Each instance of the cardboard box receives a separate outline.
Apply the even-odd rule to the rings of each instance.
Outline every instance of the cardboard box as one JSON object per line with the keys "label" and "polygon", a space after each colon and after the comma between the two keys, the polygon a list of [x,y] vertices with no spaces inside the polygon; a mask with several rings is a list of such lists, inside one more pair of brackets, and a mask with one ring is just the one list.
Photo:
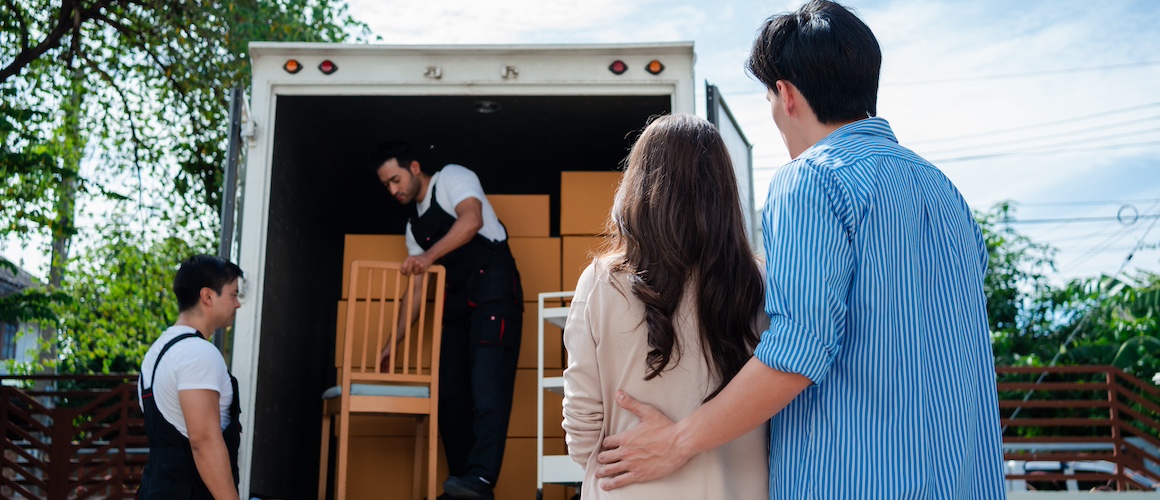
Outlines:
{"label": "cardboard box", "polygon": [[508,240],[512,253],[520,272],[525,302],[536,302],[539,293],[560,291],[560,238],[519,238],[513,237]]}
{"label": "cardboard box", "polygon": [[[528,303],[523,318],[521,345],[518,364],[518,368],[537,368],[538,336],[538,311],[535,303]],[[564,353],[562,342],[562,329],[545,321],[544,326],[545,349],[544,354],[544,363],[545,369],[559,369],[563,367]]]}
{"label": "cardboard box", "polygon": [[605,234],[609,215],[622,174],[618,172],[604,171],[600,172],[561,172],[561,189],[560,232],[561,236],[580,235],[594,235]]}
{"label": "cardboard box", "polygon": [[[355,367],[377,367],[379,355],[389,336],[394,320],[393,302],[385,302],[384,312],[382,340],[378,341],[378,333],[373,333],[367,341],[365,351],[362,332],[367,332],[362,326],[367,317],[366,302],[357,302],[355,310],[356,333],[352,356],[355,361]],[[343,354],[348,301],[338,301],[336,318],[335,339],[335,368],[343,367]],[[431,332],[434,322],[434,305],[428,302],[425,321],[422,325],[428,333],[423,338],[422,367],[428,367],[433,343]],[[369,318],[371,325],[376,328],[379,323],[380,309],[377,302],[371,306]],[[416,338],[412,337],[410,355],[415,356],[419,347]],[[403,356],[396,355],[396,366],[402,366]],[[416,321],[415,328],[420,327]]]}
{"label": "cardboard box", "polygon": [[[393,437],[361,436],[351,438],[347,482],[347,500],[376,500],[384,498],[412,498],[415,460],[415,437]],[[438,447],[437,491],[442,491],[441,484],[448,476],[448,471],[441,441]],[[336,439],[331,446],[332,464],[336,458]],[[426,488],[426,478],[424,474],[421,485],[422,490]],[[333,466],[330,474],[333,485],[335,471]],[[424,456],[423,467],[427,463]]]}
{"label": "cardboard box", "polygon": [[[508,437],[537,437],[536,414],[537,371],[533,369],[518,369],[515,380],[512,411],[509,423]],[[562,396],[553,392],[544,391],[544,436],[549,437],[562,437],[564,433],[561,425],[562,419]],[[562,370],[545,370],[545,377],[557,377],[562,376]]]}
{"label": "cardboard box", "polygon": [[575,290],[579,278],[591,261],[592,254],[604,245],[605,238],[597,236],[567,236],[562,238],[562,286],[568,290]]}
{"label": "cardboard box", "polygon": [[[348,300],[351,263],[355,260],[373,260],[393,262],[401,262],[408,257],[404,235],[367,235],[345,234],[342,270],[342,281],[341,298]],[[381,280],[377,280],[371,283],[372,297],[377,298],[380,294]],[[395,298],[393,286],[388,286],[388,298]],[[366,284],[359,284],[360,291],[357,296],[366,295],[361,291]]]}
{"label": "cardboard box", "polygon": [[[496,499],[536,499],[537,468],[536,439],[532,438],[509,438],[506,443],[503,463],[494,493]],[[544,485],[543,500],[567,500],[575,491],[561,485]],[[565,446],[562,438],[544,439],[544,455],[565,455]]]}
{"label": "cardboard box", "polygon": [[506,228],[509,237],[550,237],[550,196],[546,195],[487,195],[488,201],[493,208],[497,216]]}
{"label": "cardboard box", "polygon": [[[393,437],[361,436],[351,438],[350,462],[347,480],[348,498],[352,500],[390,498],[411,498],[414,466],[414,437]],[[507,438],[505,445],[504,460],[494,493],[496,498],[535,498],[537,474],[536,438]],[[545,485],[543,499],[548,500],[567,500],[576,491],[561,485]],[[544,439],[544,455],[566,455],[566,446],[562,437]],[[442,444],[440,440],[438,452],[437,488],[442,492],[441,484],[449,476]]]}

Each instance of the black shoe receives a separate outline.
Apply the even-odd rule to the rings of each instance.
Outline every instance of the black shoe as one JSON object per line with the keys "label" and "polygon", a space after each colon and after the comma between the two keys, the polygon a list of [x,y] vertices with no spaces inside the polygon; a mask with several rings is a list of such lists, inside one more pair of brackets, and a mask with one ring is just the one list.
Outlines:
{"label": "black shoe", "polygon": [[494,485],[483,478],[479,477],[461,476],[463,477],[453,476],[447,479],[443,484],[443,488],[446,494],[453,498],[480,499],[494,499],[493,491]]}

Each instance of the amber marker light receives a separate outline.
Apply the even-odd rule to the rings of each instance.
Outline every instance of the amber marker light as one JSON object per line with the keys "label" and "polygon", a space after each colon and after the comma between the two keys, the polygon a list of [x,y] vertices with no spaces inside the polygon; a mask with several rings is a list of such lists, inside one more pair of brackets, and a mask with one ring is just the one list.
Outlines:
{"label": "amber marker light", "polygon": [[302,69],[302,65],[295,59],[290,59],[283,65],[283,69],[290,74],[294,74],[298,72]]}
{"label": "amber marker light", "polygon": [[336,64],[329,60],[325,60],[320,63],[318,67],[321,72],[326,75],[329,75],[333,73],[338,69]]}
{"label": "amber marker light", "polygon": [[657,60],[653,60],[648,63],[645,70],[654,75],[660,74],[665,68],[661,62]]}
{"label": "amber marker light", "polygon": [[609,66],[609,70],[616,75],[620,75],[626,72],[628,68],[627,64],[620,60],[616,60]]}

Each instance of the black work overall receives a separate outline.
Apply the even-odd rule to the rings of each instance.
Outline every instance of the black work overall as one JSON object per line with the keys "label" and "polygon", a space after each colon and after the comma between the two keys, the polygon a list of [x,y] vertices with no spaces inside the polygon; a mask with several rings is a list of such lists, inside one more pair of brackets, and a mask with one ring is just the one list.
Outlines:
{"label": "black work overall", "polygon": [[[440,365],[439,426],[451,476],[480,476],[494,484],[500,472],[509,421],[522,328],[523,294],[518,271],[506,241],[496,243],[477,233],[470,241],[441,258],[438,262],[446,267],[446,288]],[[431,205],[425,213],[410,220],[412,234],[419,245],[426,251],[447,234],[457,219],[440,206],[433,186]]]}
{"label": "black work overall", "polygon": [[[164,418],[157,405],[153,392],[156,371],[167,351],[178,342],[190,338],[203,338],[200,334],[188,333],[179,336],[168,342],[158,354],[148,388],[142,387],[142,398],[146,431],[149,444],[149,458],[142,477],[142,482],[136,498],[143,499],[213,499],[198,472],[189,440]],[[241,430],[237,380],[231,374],[230,378],[234,393],[229,410],[230,423],[222,432],[229,455],[235,488],[239,481],[238,454]]]}

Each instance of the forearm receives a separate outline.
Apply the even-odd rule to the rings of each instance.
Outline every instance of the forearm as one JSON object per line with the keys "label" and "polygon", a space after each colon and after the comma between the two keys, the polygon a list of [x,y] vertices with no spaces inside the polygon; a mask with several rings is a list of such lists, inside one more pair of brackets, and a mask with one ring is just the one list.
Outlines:
{"label": "forearm", "polygon": [[415,275],[414,284],[410,291],[405,287],[399,300],[401,307],[399,311],[399,316],[397,320],[396,341],[402,341],[401,334],[412,326],[417,318],[421,308],[423,298],[423,283],[425,276],[424,274]]}
{"label": "forearm", "polygon": [[435,262],[449,253],[469,242],[478,232],[483,227],[482,216],[473,213],[460,216],[452,225],[447,234],[436,242],[426,253],[430,258],[430,262]]}
{"label": "forearm", "polygon": [[754,356],[717,396],[677,423],[674,441],[683,454],[689,457],[725,444],[741,436],[767,421],[785,407],[813,382],[801,375],[771,369]]}
{"label": "forearm", "polygon": [[191,444],[194,460],[200,477],[215,499],[220,500],[224,499],[231,500],[239,499],[239,495],[234,483],[228,452],[223,438],[219,435],[196,440],[191,439]]}

